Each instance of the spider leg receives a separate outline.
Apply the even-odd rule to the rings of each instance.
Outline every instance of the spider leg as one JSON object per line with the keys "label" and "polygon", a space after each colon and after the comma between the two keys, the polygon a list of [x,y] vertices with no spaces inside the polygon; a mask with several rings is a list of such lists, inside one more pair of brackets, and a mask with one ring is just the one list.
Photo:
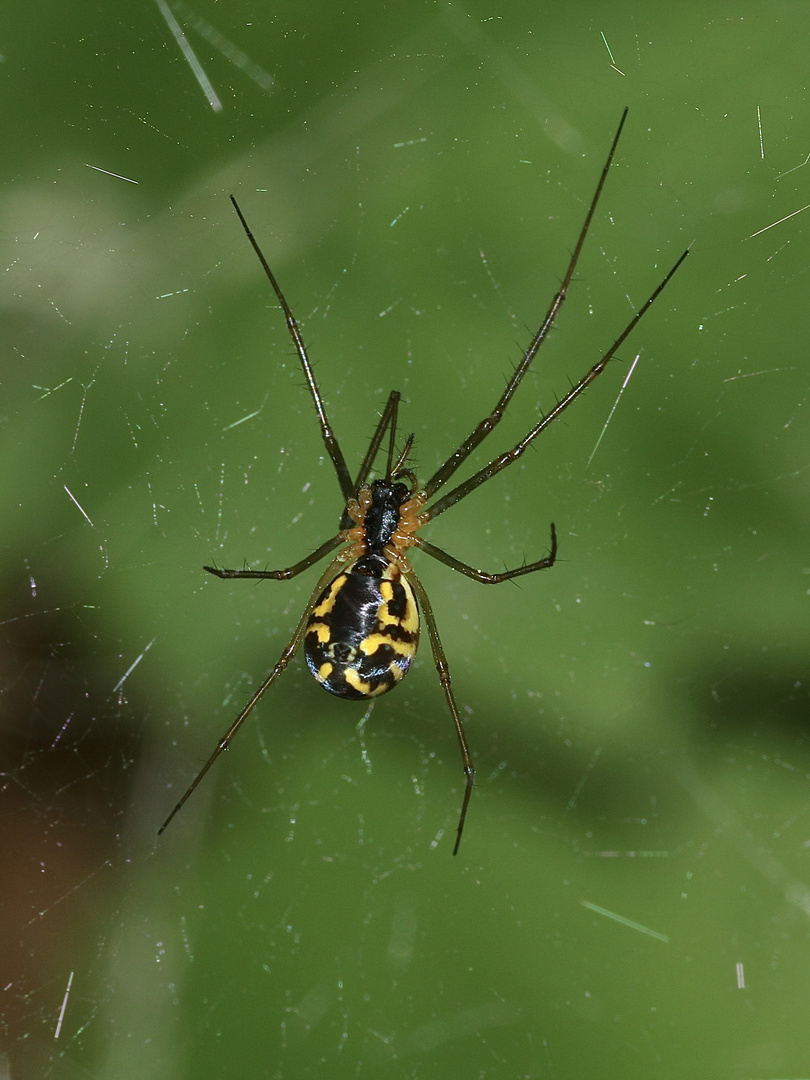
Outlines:
{"label": "spider leg", "polygon": [[612,162],[628,112],[625,108],[589,207],[561,285],[552,302],[545,317],[509,381],[501,397],[492,412],[480,422],[458,449],[444,462],[423,488],[429,498],[442,487],[476,447],[481,443],[500,421],[511,399],[539,349],[545,340],[564,302]]}
{"label": "spider leg", "polygon": [[[326,408],[300,329],[289,305],[234,196],[230,195],[231,200],[245,232],[279,301],[315,407],[325,448],[334,466],[345,503],[355,495],[360,486],[365,483],[386,431],[390,424],[392,448],[396,430],[396,418],[400,395],[399,391],[392,391],[359,470],[356,481],[352,484],[345,458],[327,416]],[[345,513],[341,528],[348,527],[350,523]]]}
{"label": "spider leg", "polygon": [[494,459],[464,482],[443,496],[424,511],[426,520],[431,520],[459,501],[484,482],[518,459],[545,428],[549,426],[604,370],[617,351],[669,282],[689,253],[688,248],[681,255],[662,281],[636,313],[622,332],[605,354],[587,373],[528,433],[516,446]]}
{"label": "spider leg", "polygon": [[355,493],[367,479],[387,429],[391,427],[391,438],[393,444],[396,428],[398,407],[401,395],[399,391],[391,391],[385,409],[380,419],[358,473],[354,487]]}
{"label": "spider leg", "polygon": [[455,726],[461,753],[466,783],[458,825],[455,843],[452,854],[456,854],[459,847],[474,783],[475,770],[466,737],[465,731],[452,688],[450,671],[440,639],[433,611],[427,594],[421,582],[411,568],[407,573],[407,577],[415,592],[426,623],[434,660],[440,682]]}
{"label": "spider leg", "polygon": [[288,580],[309,568],[340,544],[345,539],[342,531],[331,538],[309,555],[290,567],[278,570],[266,571],[243,569],[239,570],[231,569],[222,569],[206,565],[202,569],[222,579],[235,579],[233,578]]}
{"label": "spider leg", "polygon": [[[291,638],[274,667],[251,697],[235,719],[218,741],[212,753],[181,798],[158,830],[158,836],[163,833],[174,817],[187,801],[223,751],[227,750],[233,739],[244,722],[267,691],[287,667],[294,656],[304,635],[310,614],[320,595],[343,561],[340,554],[329,566],[319,580],[313,591],[302,616]],[[234,572],[237,576],[241,576],[240,572]]]}
{"label": "spider leg", "polygon": [[443,563],[452,569],[461,573],[479,582],[487,584],[496,584],[554,566],[556,559],[558,547],[555,525],[551,522],[551,539],[549,555],[541,559],[514,569],[496,573],[490,573],[479,570],[465,563],[432,544],[418,537],[414,538],[413,545],[424,551],[428,555]]}
{"label": "spider leg", "polygon": [[282,308],[287,326],[298,356],[316,411],[323,441],[328,454],[334,466],[344,501],[348,501],[354,494],[354,490],[346,461],[333,430],[329,422],[324,401],[298,325],[277,281],[258,244],[235,198],[231,195],[231,200],[245,232],[269,280]]}

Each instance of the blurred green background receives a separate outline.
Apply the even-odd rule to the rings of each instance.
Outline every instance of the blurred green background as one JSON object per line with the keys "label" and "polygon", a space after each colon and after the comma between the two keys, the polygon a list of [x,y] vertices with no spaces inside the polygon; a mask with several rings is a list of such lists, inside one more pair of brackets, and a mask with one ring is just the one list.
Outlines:
{"label": "blurred green background", "polygon": [[[9,6],[0,70],[6,86],[2,175],[2,575],[3,1077],[379,1077],[406,1078],[799,1077],[810,1073],[805,1001],[810,987],[810,748],[808,744],[807,341],[810,9],[805,3],[545,4],[200,2],[171,9],[220,101],[213,109],[158,4],[96,5]],[[490,408],[556,290],[624,105],[630,118],[564,313],[488,449],[506,449],[601,355],[686,245],[692,255],[601,380],[517,464],[436,522],[428,538],[466,561],[495,571],[545,554],[552,519],[561,542],[554,570],[488,589],[423,558],[417,564],[436,611],[479,775],[459,856],[450,856],[463,784],[458,749],[426,645],[408,681],[370,712],[328,697],[295,663],[158,843],[154,831],[288,639],[318,572],[287,583],[216,582],[201,565],[288,566],[334,532],[342,507],[282,318],[227,198],[237,196],[300,321],[346,457],[358,462],[390,388],[403,391],[402,430],[415,432],[415,465],[425,478]],[[641,357],[600,441],[627,371]]]}

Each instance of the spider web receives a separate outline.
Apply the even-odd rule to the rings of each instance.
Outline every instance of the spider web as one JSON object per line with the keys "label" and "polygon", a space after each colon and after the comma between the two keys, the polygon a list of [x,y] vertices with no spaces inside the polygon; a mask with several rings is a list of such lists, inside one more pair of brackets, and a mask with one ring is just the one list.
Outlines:
{"label": "spider web", "polygon": [[[476,7],[374,8],[358,19],[327,4],[299,13],[173,9],[223,108],[216,116],[157,7],[110,18],[81,7],[13,24],[3,70],[27,87],[10,109],[3,189],[4,265],[2,723],[2,1077],[132,1076],[294,1076],[582,1076],[598,1054],[606,1075],[716,1075],[807,1075],[805,1019],[807,889],[807,382],[796,318],[806,305],[803,60],[791,63],[805,14],[730,21],[723,10],[669,17],[629,3],[597,29],[582,15],[515,4],[507,20]],[[154,830],[290,636],[311,581],[269,588],[205,581],[202,564],[288,565],[330,534],[342,509],[285,329],[226,199],[235,190],[301,322],[342,447],[356,464],[390,388],[400,388],[418,474],[426,476],[488,410],[557,286],[613,128],[629,100],[629,125],[566,310],[499,430],[492,453],[506,448],[593,363],[685,244],[697,239],[686,270],[604,377],[518,464],[437,521],[429,539],[490,571],[542,556],[555,520],[561,556],[554,570],[498,592],[422,562],[479,772],[459,859],[449,857],[462,781],[454,735],[425,649],[405,684],[370,712],[331,701],[294,665],[158,844]],[[769,71],[767,97],[753,73]]]}

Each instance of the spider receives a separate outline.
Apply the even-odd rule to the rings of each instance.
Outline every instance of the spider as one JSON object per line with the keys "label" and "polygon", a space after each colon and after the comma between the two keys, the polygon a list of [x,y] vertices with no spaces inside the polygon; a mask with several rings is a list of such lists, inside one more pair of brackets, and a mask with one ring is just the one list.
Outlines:
{"label": "spider", "polygon": [[[400,392],[392,391],[354,480],[328,418],[326,407],[297,322],[234,196],[232,204],[281,306],[312,399],[326,451],[334,467],[344,506],[338,532],[297,563],[280,570],[223,569],[205,565],[204,570],[222,579],[288,580],[303,572],[340,547],[315,586],[301,618],[275,666],[246,703],[159,830],[162,834],[273,683],[280,677],[303,642],[306,663],[313,676],[328,692],[348,700],[374,698],[394,688],[407,674],[417,650],[421,614],[425,621],[433,658],[460,746],[465,782],[453,853],[458,853],[474,783],[475,769],[451,682],[451,676],[428,595],[410,564],[409,549],[418,549],[456,571],[484,584],[496,584],[553,567],[558,548],[555,525],[551,523],[549,553],[536,561],[498,573],[487,573],[463,562],[419,536],[419,530],[520,458],[533,441],[599,376],[679,268],[689,251],[684,252],[603,356],[513,448],[495,457],[464,481],[430,502],[500,421],[508,405],[554,323],[568,291],[628,114],[624,110],[564,277],[544,319],[494,408],[423,485],[406,463],[415,437],[410,435],[399,455],[395,450]],[[387,432],[388,438],[385,474],[369,483],[369,477]]]}

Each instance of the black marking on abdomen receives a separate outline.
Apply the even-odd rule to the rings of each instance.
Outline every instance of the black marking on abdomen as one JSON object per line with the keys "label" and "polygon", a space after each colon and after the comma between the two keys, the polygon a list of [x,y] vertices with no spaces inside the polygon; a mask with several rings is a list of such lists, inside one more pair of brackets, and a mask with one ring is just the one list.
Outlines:
{"label": "black marking on abdomen", "polygon": [[383,694],[400,682],[409,669],[417,648],[419,633],[419,614],[413,591],[397,566],[379,555],[368,555],[359,559],[339,574],[326,588],[314,607],[305,632],[304,647],[306,661],[312,674],[325,689],[342,698],[358,700]]}

